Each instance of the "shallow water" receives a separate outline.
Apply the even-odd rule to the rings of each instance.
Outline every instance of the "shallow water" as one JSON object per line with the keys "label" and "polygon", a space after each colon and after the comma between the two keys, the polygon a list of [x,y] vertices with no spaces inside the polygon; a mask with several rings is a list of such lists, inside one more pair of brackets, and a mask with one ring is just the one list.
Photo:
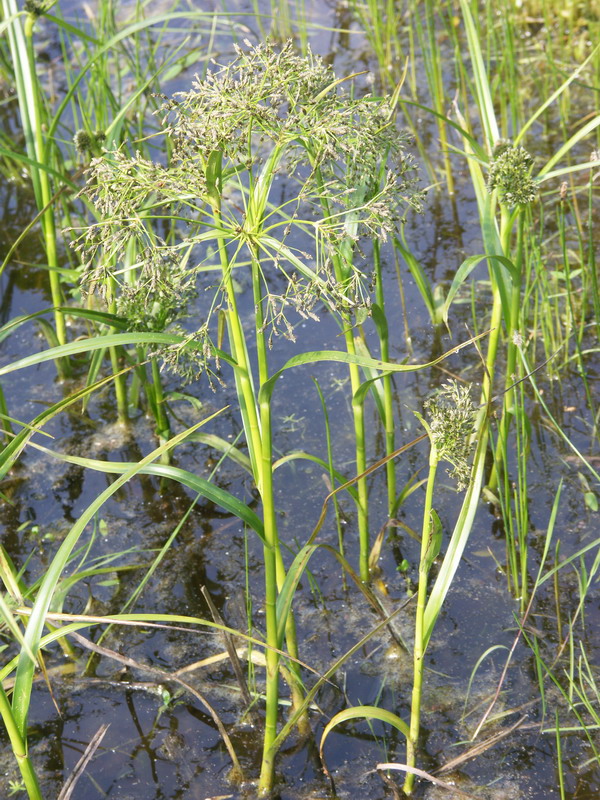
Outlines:
{"label": "shallow water", "polygon": [[[45,655],[56,707],[42,680],[37,681],[32,702],[30,746],[47,800],[54,799],[101,723],[111,726],[72,795],[73,799],[162,800],[254,797],[254,784],[234,785],[228,780],[231,763],[214,722],[202,702],[167,679],[175,671],[224,652],[222,637],[205,631],[112,628],[101,645],[136,661],[140,667],[80,650],[74,666],[55,646]],[[519,606],[506,587],[504,530],[495,510],[482,501],[465,555],[428,650],[420,766],[430,772],[469,748],[468,741],[498,685],[507,653],[516,638]],[[292,734],[279,754],[277,791],[282,800],[337,797],[377,800],[394,795],[376,771],[377,763],[404,760],[402,738],[379,723],[351,723],[331,733],[324,751],[332,782],[323,775],[317,747],[324,721],[347,705],[378,704],[408,718],[412,667],[408,656],[382,632],[344,664],[320,694],[311,716],[316,738],[304,742]],[[228,626],[246,631],[248,604],[252,603],[256,626],[261,627],[261,543],[234,518],[200,498],[132,611],[211,617],[199,590],[204,585]],[[485,729],[480,739],[505,730],[525,714],[521,727],[441,778],[476,796],[496,800],[558,798],[557,756],[552,728],[556,708],[567,721],[563,700],[548,680],[544,708],[532,651],[519,641],[494,712],[503,715]],[[124,555],[105,564],[106,572],[70,587],[61,610],[67,613],[108,614],[123,608],[151,561],[193,503],[192,495],[178,486],[161,487],[157,478],[143,477],[130,482],[106,503],[75,564]],[[108,485],[108,478],[27,450],[1,489],[12,502],[3,504],[0,520],[4,548],[30,581],[42,574],[59,542],[90,502]],[[596,539],[596,514],[586,508],[573,454],[551,431],[531,398],[532,450],[529,463],[530,575],[535,576],[558,483],[564,481],[555,534],[563,558]],[[352,477],[351,421],[346,370],[341,365],[315,364],[287,372],[274,394],[275,449],[283,455],[299,449],[325,457],[324,421],[312,378],[318,379],[327,403],[337,468]],[[316,553],[295,602],[302,659],[320,673],[380,621],[352,585],[344,586],[338,565],[326,550]],[[449,281],[462,258],[481,251],[478,217],[464,165],[456,156],[457,193],[452,203],[444,193],[430,193],[425,213],[408,217],[407,239],[434,282]],[[135,461],[156,445],[151,423],[141,415],[124,431],[116,422],[113,396],[108,388],[94,395],[85,415],[76,406],[47,425],[54,450],[101,459]],[[386,292],[390,329],[399,333],[393,343],[391,357],[421,364],[453,346],[470,320],[469,302],[456,306],[452,332],[433,332],[411,276],[403,269],[406,317],[402,310],[392,253],[385,253]],[[261,747],[260,722],[244,711],[233,671],[225,659],[180,675],[215,708],[249,777],[258,775]],[[294,549],[308,539],[329,489],[320,467],[300,459],[283,465],[275,474],[281,539]],[[50,306],[43,271],[34,267],[45,259],[34,229],[2,277],[2,321]],[[86,368],[69,381],[58,382],[52,363],[12,374],[4,386],[10,408],[25,420],[82,385]],[[418,545],[399,528],[382,550],[379,596],[388,613],[407,600],[417,579]],[[574,369],[552,384],[543,371],[537,376],[558,422],[584,454],[590,454],[589,418],[579,377]],[[447,375],[439,370],[402,375],[394,381],[399,443],[421,433],[413,411]],[[567,798],[597,798],[600,778],[589,744],[578,734],[562,737]],[[339,75],[369,64],[366,43],[360,35],[316,30],[310,43],[332,61]],[[297,344],[279,339],[272,353],[273,371],[298,352],[340,347],[336,323],[324,312],[319,323],[299,322]],[[224,374],[226,385],[213,394],[202,380],[187,390],[202,401],[204,414],[229,406],[211,425],[210,432],[233,441],[239,432],[232,376]],[[4,253],[36,211],[27,187],[4,184],[1,196],[4,212],[0,244]],[[552,581],[544,583],[528,621],[548,664],[558,649]],[[31,322],[1,342],[4,364],[47,345]],[[219,466],[213,481],[255,507],[257,495],[245,471],[228,462]],[[219,459],[208,446],[188,443],[177,449],[176,464],[207,478]],[[591,664],[598,663],[598,589],[594,583],[588,594],[584,629],[578,629]],[[444,475],[439,482],[435,504],[447,535],[452,530],[461,501]],[[384,477],[380,470],[369,481],[372,534],[387,522]],[[477,352],[464,349],[444,362],[444,368],[476,383],[482,379]],[[408,451],[396,464],[399,487],[426,466],[427,451],[423,444]],[[578,575],[568,567],[559,573],[564,618],[578,606]],[[348,559],[357,562],[355,512],[349,499],[340,500]],[[369,463],[384,455],[383,432],[372,403],[368,400]],[[399,508],[399,520],[419,530],[423,496],[417,491]],[[320,5],[313,20],[324,27],[344,27],[342,10]],[[393,620],[394,631],[411,646],[411,603]],[[17,769],[3,733],[0,775],[16,781]],[[198,419],[190,403],[172,404],[182,426]],[[588,356],[588,381],[598,399],[598,353]],[[483,264],[473,274],[479,303],[488,301]],[[449,790],[421,784],[418,793],[430,799],[453,796]],[[337,536],[331,514],[319,540],[336,546]],[[239,303],[248,320],[252,313],[251,289],[246,286]],[[257,22],[240,14],[239,31],[252,37]],[[193,68],[164,88],[167,93],[186,86]],[[46,28],[48,57],[58,56],[51,30]],[[405,579],[396,569],[405,557],[413,565]],[[423,136],[435,143],[436,131],[423,119]],[[143,670],[145,664],[164,671],[165,677]],[[17,125],[10,113],[3,118],[7,129]],[[468,684],[481,655],[491,651]],[[250,581],[249,596],[244,596],[246,570]],[[97,642],[99,630],[83,633]],[[376,353],[373,330],[365,329]],[[167,390],[179,388],[167,377]],[[595,549],[585,559],[589,570]]]}

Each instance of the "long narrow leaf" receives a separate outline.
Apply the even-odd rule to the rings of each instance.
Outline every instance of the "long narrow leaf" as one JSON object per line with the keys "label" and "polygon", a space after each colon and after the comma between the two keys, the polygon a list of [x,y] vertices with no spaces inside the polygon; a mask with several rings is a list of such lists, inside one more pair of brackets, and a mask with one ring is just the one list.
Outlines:
{"label": "long narrow leaf", "polygon": [[113,380],[128,370],[126,369],[115,375],[111,375],[77,392],[46,409],[20,431],[0,452],[0,480],[2,480],[15,462],[27,443],[36,432],[40,432],[44,425],[57,415],[73,404],[88,397],[90,394]]}
{"label": "long narrow leaf", "polygon": [[586,58],[560,87],[553,92],[531,116],[523,126],[515,138],[515,145],[519,144],[530,127],[541,115],[568,87],[581,73],[588,64],[596,55],[600,49],[600,44],[597,44]]}
{"label": "long narrow leaf", "polygon": [[464,499],[459,516],[454,529],[440,569],[426,605],[424,617],[424,646],[426,647],[433,631],[437,617],[441,609],[459,565],[471,531],[476,512],[478,507],[485,466],[485,460],[488,438],[488,427],[484,409],[481,414],[478,429],[478,440],[471,480]]}
{"label": "long narrow leaf", "polygon": [[325,741],[330,732],[338,725],[348,721],[358,719],[377,720],[388,724],[400,731],[408,740],[410,737],[410,731],[408,726],[400,717],[385,709],[374,706],[363,705],[345,709],[334,715],[334,716],[325,727],[321,738],[320,747],[320,753],[322,758]]}
{"label": "long narrow leaf", "polygon": [[[464,260],[456,272],[445,301],[442,313],[444,323],[448,326],[448,320],[449,310],[456,294],[464,282],[468,277],[472,271],[482,260],[487,259],[493,264],[496,262],[506,269],[512,281],[516,283],[519,279],[519,274],[517,269],[511,260],[501,255],[474,255]],[[510,295],[507,291],[506,281],[502,279],[502,276],[496,272],[495,275],[499,289],[505,318],[509,319],[511,310]]]}
{"label": "long narrow leaf", "polygon": [[286,577],[278,596],[276,605],[277,621],[277,646],[281,648],[285,632],[289,614],[293,599],[299,582],[304,572],[313,553],[317,549],[318,545],[309,544],[305,546],[299,551],[286,574]]}
{"label": "long narrow leaf", "polygon": [[[165,464],[147,463],[136,470],[136,474],[152,475],[173,480],[191,489],[240,519],[256,532],[265,544],[263,525],[259,517],[244,503],[226,491],[207,480],[184,469]],[[111,462],[63,454],[35,444],[36,448],[64,462],[74,464],[100,472],[121,475],[125,474],[137,466],[135,462]],[[187,438],[193,438],[193,433],[189,434]],[[213,415],[207,419],[213,419]]]}
{"label": "long narrow leaf", "polygon": [[390,373],[418,371],[436,365],[452,354],[489,333],[485,332],[461,343],[430,362],[408,365],[382,361],[378,359],[369,358],[340,351],[314,351],[292,357],[280,370],[273,374],[269,380],[265,382],[261,388],[259,396],[259,402],[265,402],[270,398],[276,383],[286,370],[294,367],[321,362],[335,362],[349,364],[355,364],[366,369],[375,369]]}
{"label": "long narrow leaf", "polygon": [[[144,344],[163,344],[180,345],[184,343],[185,337],[181,335],[165,333],[129,332],[79,340],[33,354],[18,360],[0,369],[0,376],[11,372],[60,358],[93,351],[99,349],[114,346],[122,346]],[[221,351],[214,351],[219,358],[227,363],[234,364],[233,359],[228,354]]]}
{"label": "long narrow leaf", "polygon": [[466,31],[469,51],[473,69],[478,104],[487,144],[490,152],[496,141],[500,139],[499,129],[496,118],[488,80],[480,45],[480,39],[467,0],[460,0],[460,4]]}
{"label": "long narrow leaf", "polygon": [[38,592],[25,633],[25,644],[21,651],[18,661],[13,698],[13,714],[21,735],[25,736],[35,664],[28,653],[38,653],[40,640],[46,617],[56,586],[72,551],[87,525],[102,506],[121,486],[163,454],[184,440],[191,433],[222,412],[218,411],[160,446],[139,462],[133,465],[100,494],[85,510],[65,538],[48,567]]}
{"label": "long narrow leaf", "polygon": [[600,114],[598,114],[578,131],[564,144],[563,144],[555,154],[538,173],[538,178],[543,178],[561,158],[586,136],[600,125]]}

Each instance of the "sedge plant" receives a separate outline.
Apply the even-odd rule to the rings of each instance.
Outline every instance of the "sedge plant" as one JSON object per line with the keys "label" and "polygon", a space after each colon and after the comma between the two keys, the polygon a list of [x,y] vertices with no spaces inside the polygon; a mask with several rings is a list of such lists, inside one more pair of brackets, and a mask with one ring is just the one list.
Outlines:
{"label": "sedge plant", "polygon": [[[498,353],[504,331],[506,346],[505,388],[494,470],[489,478],[493,487],[497,484],[499,470],[506,459],[506,443],[517,400],[512,386],[517,357],[517,342],[520,328],[527,321],[527,310],[522,308],[523,288],[528,267],[523,256],[529,205],[535,200],[541,184],[549,180],[590,168],[593,161],[555,168],[586,136],[600,126],[600,115],[595,114],[580,128],[539,168],[522,144],[529,130],[552,104],[563,96],[573,82],[597,58],[597,46],[580,65],[527,119],[513,135],[512,141],[503,137],[495,110],[491,84],[476,24],[469,3],[461,0],[461,10],[473,73],[474,92],[483,138],[483,147],[477,143],[470,131],[470,123],[456,110],[463,131],[462,135],[479,212],[485,255],[489,263],[493,298],[482,402],[487,403],[491,395]],[[449,306],[458,289],[482,257],[472,256],[459,267],[447,296],[444,312],[446,320]]]}
{"label": "sedge plant", "polygon": [[[456,110],[479,215],[485,255],[470,256],[457,269],[442,310],[442,316],[447,321],[450,307],[458,291],[477,264],[486,259],[489,265],[493,296],[481,399],[474,426],[476,445],[471,480],[444,559],[430,594],[425,611],[425,628],[430,634],[451,584],[470,534],[484,480],[489,436],[489,407],[492,400],[498,356],[504,332],[511,366],[519,356],[525,365],[525,374],[531,373],[533,367],[526,358],[521,346],[525,341],[518,328],[527,318],[527,311],[522,304],[522,289],[528,269],[523,257],[523,242],[529,232],[520,228],[527,214],[527,205],[543,182],[594,168],[595,160],[560,167],[556,166],[588,135],[600,126],[600,115],[595,114],[581,127],[538,169],[521,144],[528,131],[596,58],[600,49],[597,45],[586,58],[528,118],[510,143],[502,142],[480,40],[469,4],[461,0],[460,5],[473,72],[474,95],[484,142],[483,148],[471,133],[468,121]],[[523,409],[514,410],[514,404],[519,402],[519,395],[512,389],[513,373],[519,371],[511,367],[504,375],[505,388],[509,390],[503,398],[503,413],[494,475],[505,466],[506,449],[511,418]],[[501,145],[494,155],[495,144]]]}
{"label": "sedge plant", "polygon": [[[449,476],[456,480],[458,491],[469,486],[471,470],[469,460],[473,446],[472,437],[476,410],[470,394],[470,387],[451,381],[443,386],[437,395],[427,400],[424,407],[425,415],[417,414],[427,433],[430,447],[428,473],[422,525],[413,656],[413,680],[410,727],[407,743],[407,766],[415,768],[421,716],[421,702],[425,654],[431,633],[427,628],[425,615],[428,593],[428,579],[431,568],[440,551],[442,542],[442,527],[440,519],[433,506],[434,490],[439,461],[448,461],[452,466]],[[408,771],[404,785],[405,794],[412,794],[415,774]]]}
{"label": "sedge plant", "polygon": [[[112,316],[104,318],[111,327],[105,342],[117,342],[116,330],[128,330],[119,343],[152,347],[152,373],[157,385],[160,360],[193,379],[203,369],[217,383],[218,359],[233,371],[246,438],[250,468],[262,501],[264,521],[250,520],[241,503],[226,502],[260,535],[265,547],[267,638],[272,644],[267,659],[267,730],[273,754],[282,734],[276,737],[278,684],[284,634],[290,656],[295,653],[292,616],[285,613],[288,579],[281,554],[274,507],[271,393],[277,377],[270,365],[269,346],[279,334],[293,338],[296,328],[287,318],[289,308],[311,318],[323,303],[338,314],[357,378],[352,380],[356,407],[363,402],[354,324],[367,318],[369,281],[358,273],[360,233],[378,226],[378,191],[357,191],[347,164],[360,165],[368,148],[356,140],[371,112],[381,113],[381,125],[372,127],[368,147],[396,128],[389,115],[374,99],[362,105],[342,93],[330,71],[311,83],[284,70],[293,57],[267,47],[239,53],[237,63],[197,82],[194,90],[166,103],[161,121],[174,150],[169,166],[113,149],[93,165],[87,194],[102,216],[85,243],[87,292],[100,287]],[[483,147],[478,147],[466,121],[462,129],[479,208],[494,288],[493,335],[488,352],[484,403],[477,417],[478,445],[473,474],[459,523],[432,593],[427,586],[441,531],[433,506],[433,487],[442,444],[435,441],[433,420],[424,422],[431,441],[430,473],[424,515],[417,618],[420,660],[415,659],[413,710],[417,723],[399,727],[415,749],[418,736],[417,672],[472,521],[481,484],[487,437],[487,410],[503,322],[509,362],[519,350],[519,316],[525,271],[521,251],[528,214],[503,179],[503,170],[511,164],[518,166],[529,195],[542,178],[557,177],[556,163],[597,124],[594,117],[533,177],[532,160],[519,144],[537,114],[515,135],[517,116],[512,119],[514,143],[501,142],[500,131],[507,136],[508,114],[495,124],[493,107],[508,108],[509,103],[492,103],[483,58],[467,2],[462,4],[484,137]],[[196,278],[205,272],[214,277],[219,289],[206,320],[189,332],[177,327],[194,298]],[[237,276],[247,268],[253,293],[254,314],[250,326],[244,317]],[[291,178],[295,191],[285,205],[276,207],[274,183],[283,172]],[[316,244],[313,258],[291,247],[295,231],[312,232]],[[498,449],[505,461],[510,403],[523,400],[507,391]],[[366,465],[364,426],[357,411],[357,468]],[[273,779],[272,755],[264,757],[260,791],[266,794]],[[451,296],[482,257],[473,257],[458,273]],[[364,489],[360,503],[361,527],[368,546],[367,498]],[[303,693],[290,662],[292,692]],[[161,411],[165,398],[148,396],[148,403]],[[595,280],[592,231],[590,224],[591,281]],[[333,114],[344,98],[346,117]],[[520,563],[524,584],[527,567],[526,552]],[[146,358],[132,350],[129,359]],[[506,369],[507,387],[514,370]],[[306,705],[305,697],[294,716]]]}
{"label": "sedge plant", "polygon": [[[442,386],[436,395],[425,402],[423,415],[417,413],[429,441],[429,467],[426,485],[418,573],[418,583],[415,614],[415,631],[413,651],[413,680],[410,719],[408,723],[393,712],[373,706],[358,706],[347,708],[333,716],[325,728],[321,740],[321,751],[328,734],[338,725],[354,719],[378,720],[391,725],[403,734],[406,742],[406,765],[408,769],[403,789],[406,796],[413,793],[421,719],[421,700],[423,688],[424,660],[435,622],[445,597],[445,592],[433,597],[429,591],[429,576],[433,565],[440,553],[443,536],[442,524],[434,506],[434,491],[439,463],[444,460],[451,464],[450,477],[456,481],[458,490],[473,490],[473,472],[470,461],[473,444],[473,431],[477,416],[469,385],[460,385],[453,380]],[[445,562],[454,558],[454,552],[451,546],[444,558]]]}
{"label": "sedge plant", "polygon": [[[367,468],[367,443],[364,406],[365,396],[364,386],[369,386],[373,391],[385,429],[387,455],[394,451],[394,428],[391,374],[382,376],[383,387],[378,391],[371,372],[364,370],[368,382],[363,382],[356,358],[360,354],[368,353],[362,337],[355,334],[356,328],[371,312],[380,342],[381,359],[387,362],[389,357],[389,339],[384,302],[381,244],[395,234],[407,208],[421,209],[421,194],[415,190],[414,166],[405,152],[406,136],[396,130],[394,105],[383,104],[363,115],[360,140],[349,139],[348,146],[329,175],[318,163],[318,152],[311,137],[304,140],[311,164],[315,171],[324,229],[333,234],[332,247],[328,255],[336,285],[344,296],[344,302],[333,306],[343,332],[349,363],[357,475],[363,476]],[[359,572],[363,581],[370,580],[369,565],[370,542],[367,481],[362,477],[357,482],[357,509],[360,552]],[[357,265],[357,252],[365,231],[372,240],[373,269],[365,272],[364,263]],[[395,502],[395,478],[392,466],[388,462],[388,510],[390,514]],[[374,302],[366,291],[370,282],[376,286]],[[332,197],[327,188],[332,185],[339,187],[339,197]]]}
{"label": "sedge plant", "polygon": [[[166,99],[158,117],[173,153],[167,166],[117,149],[92,162],[86,194],[101,218],[87,229],[78,245],[84,257],[84,284],[88,292],[97,289],[131,331],[158,337],[167,332],[179,345],[156,347],[153,354],[183,378],[194,379],[203,371],[216,383],[221,361],[232,367],[251,471],[262,502],[267,656],[264,755],[258,792],[269,793],[274,780],[273,745],[277,732],[280,662],[284,635],[289,652],[292,700],[296,707],[303,701],[293,617],[279,609],[286,573],[277,526],[274,491],[271,395],[278,376],[269,367],[269,348],[279,335],[295,340],[294,327],[288,318],[290,309],[315,320],[321,303],[336,312],[343,329],[348,355],[354,394],[360,386],[360,356],[356,355],[353,328],[357,317],[364,320],[370,308],[369,279],[356,265],[356,245],[363,234],[384,237],[393,229],[403,207],[415,197],[413,164],[403,151],[404,140],[387,103],[369,98],[356,99],[342,90],[331,69],[309,52],[306,57],[296,56],[290,42],[278,49],[268,42],[256,47],[238,48],[233,62],[196,80],[191,90]],[[199,273],[216,274],[217,290],[204,319],[191,330],[183,330],[177,321],[190,307]],[[368,539],[366,481],[362,478],[358,488],[361,578],[368,579]],[[246,326],[239,305],[237,274],[243,266],[249,269],[254,311],[252,328]],[[354,404],[358,473],[366,468],[363,398]],[[290,246],[286,240],[296,231],[312,233],[316,248],[312,256]],[[288,176],[294,189],[282,206],[273,201],[275,179],[282,173]],[[136,252],[137,281],[127,281],[128,254]],[[162,236],[165,221],[177,235]],[[308,354],[297,363],[309,363],[320,354]],[[249,354],[256,352],[256,366]]]}

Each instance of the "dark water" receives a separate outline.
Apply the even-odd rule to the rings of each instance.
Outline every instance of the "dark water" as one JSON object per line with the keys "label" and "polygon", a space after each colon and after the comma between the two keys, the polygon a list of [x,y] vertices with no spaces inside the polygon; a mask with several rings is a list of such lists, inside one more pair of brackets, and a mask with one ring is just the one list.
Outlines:
{"label": "dark water", "polygon": [[[100,725],[111,726],[74,792],[73,799],[162,800],[254,797],[253,783],[239,786],[228,781],[231,764],[213,720],[201,702],[164,677],[80,649],[74,666],[55,645],[45,654],[56,706],[42,680],[35,684],[30,719],[30,747],[47,799],[54,799]],[[494,509],[482,501],[465,555],[428,650],[420,766],[431,772],[462,751],[495,691],[517,632],[518,604],[506,589],[504,528]],[[204,585],[229,627],[246,631],[248,604],[261,630],[261,543],[234,518],[200,498],[132,611],[211,617],[200,590]],[[521,639],[516,648],[494,711],[498,717],[479,738],[500,732],[526,714],[522,727],[442,778],[482,798],[559,798],[557,756],[552,728],[556,708],[564,722],[575,724],[555,686],[548,680],[543,704],[533,652]],[[71,567],[105,566],[105,572],[71,586],[60,611],[98,615],[119,612],[194,500],[188,491],[143,476],[130,482],[106,503]],[[108,485],[108,478],[30,450],[26,451],[1,489],[11,499],[1,509],[2,544],[30,583],[44,572],[62,537],[90,502]],[[388,633],[377,635],[345,664],[317,697],[319,710],[310,712],[316,738],[304,741],[292,734],[278,756],[278,792],[281,799],[334,797],[318,758],[318,744],[324,721],[349,704],[377,704],[408,718],[412,667],[410,657],[392,646]],[[565,444],[551,431],[531,398],[532,442],[528,476],[531,576],[535,575],[558,483],[564,481],[555,533],[563,558],[595,540],[597,515],[585,507],[578,471],[584,471]],[[341,365],[315,364],[287,372],[274,394],[275,449],[282,455],[300,449],[326,458],[324,419],[312,378],[317,379],[327,402],[337,469],[353,476],[348,374]],[[324,550],[315,555],[295,601],[301,658],[320,673],[379,622],[351,583],[345,587],[337,562]],[[442,191],[430,193],[425,213],[408,217],[407,238],[434,282],[449,281],[463,257],[482,251],[477,214],[464,164],[456,159],[457,194],[452,203]],[[117,461],[136,461],[156,446],[151,423],[140,415],[125,432],[116,422],[111,388],[94,395],[85,415],[76,406],[47,425],[53,450]],[[376,763],[405,759],[402,738],[379,723],[356,723],[337,728],[327,740],[326,759],[338,797],[376,799],[394,796],[375,770]],[[168,674],[225,651],[221,637],[206,632],[113,627],[101,645]],[[223,659],[181,675],[212,704],[227,729],[248,778],[259,774],[261,726],[244,708],[229,660]],[[393,359],[426,362],[459,341],[432,329],[413,281],[402,266],[406,311],[403,315],[392,252],[384,253]],[[281,539],[294,551],[308,539],[328,490],[320,467],[298,459],[280,467],[275,476]],[[2,277],[2,321],[50,306],[38,230],[33,230]],[[82,384],[85,372],[61,383],[51,363],[11,374],[3,385],[11,413],[26,421]],[[382,551],[379,592],[388,612],[406,600],[417,581],[418,545],[399,529]],[[560,385],[537,376],[554,415],[581,451],[590,454],[589,414],[578,374],[567,370]],[[562,739],[567,798],[597,798],[600,778],[589,743],[578,732]],[[412,412],[446,376],[438,370],[400,376],[394,381],[399,444],[422,433]],[[299,322],[296,345],[279,339],[271,357],[273,371],[296,352],[341,347],[336,324],[324,311],[319,322]],[[224,373],[225,386],[212,393],[203,380],[189,388],[206,414],[229,405],[209,430],[233,442],[240,430],[232,376]],[[340,75],[370,62],[361,36],[318,30],[310,38],[315,50],[329,57]],[[546,663],[551,664],[558,649],[552,580],[544,583],[527,624]],[[3,222],[0,238],[4,252],[36,212],[28,187],[5,183],[2,190]],[[584,559],[592,581],[585,608],[585,626],[575,629],[592,666],[598,662],[598,600],[593,549]],[[47,345],[31,322],[1,342],[4,364]],[[219,457],[207,446],[188,443],[177,450],[175,463],[208,478]],[[212,479],[256,508],[256,494],[245,471],[226,461]],[[434,502],[447,534],[452,530],[462,500],[442,476]],[[369,481],[372,536],[387,522],[384,475],[377,472]],[[578,563],[561,571],[559,582],[564,619],[575,612],[579,600]],[[444,362],[444,368],[476,383],[482,379],[477,353],[464,350]],[[424,446],[411,449],[396,463],[399,488],[427,463]],[[370,463],[384,454],[384,437],[373,403],[367,401]],[[349,498],[341,501],[348,559],[357,562],[355,511]],[[423,491],[413,493],[397,513],[402,522],[419,530]],[[0,781],[18,780],[5,734],[1,734]],[[397,634],[411,644],[411,604],[393,622]],[[335,8],[323,5],[314,17],[320,25],[344,27]],[[198,419],[191,404],[173,403],[181,426]],[[598,398],[598,353],[590,354],[588,380]],[[453,330],[460,339],[461,320],[470,321],[469,303],[457,307]],[[492,305],[484,283],[477,283],[477,313]],[[417,792],[430,798],[453,796],[448,790],[422,784]],[[319,540],[336,546],[337,536],[331,514]],[[47,57],[58,57],[51,27],[45,26]],[[240,31],[252,37],[257,22],[240,14]],[[253,309],[250,290],[239,301],[249,319]],[[396,569],[405,557],[412,566],[406,579]],[[186,86],[189,75],[183,74],[165,92]],[[492,647],[469,687],[469,680],[481,656]],[[17,120],[7,112],[5,128],[18,130]],[[377,353],[374,332],[367,326],[367,339]],[[487,277],[483,266],[472,275],[477,282]],[[247,599],[244,595],[246,570],[251,582]],[[97,642],[99,629],[83,633]],[[563,660],[554,668],[559,675],[568,663]],[[437,136],[423,121],[424,135]]]}

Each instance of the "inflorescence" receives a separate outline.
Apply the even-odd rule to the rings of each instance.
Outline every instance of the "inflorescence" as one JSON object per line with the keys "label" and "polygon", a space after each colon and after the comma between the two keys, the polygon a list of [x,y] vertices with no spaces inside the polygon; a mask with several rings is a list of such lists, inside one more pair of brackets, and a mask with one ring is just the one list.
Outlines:
{"label": "inflorescence", "polygon": [[489,168],[487,185],[489,193],[497,189],[500,201],[510,208],[531,203],[537,197],[537,188],[535,182],[531,176],[531,170],[533,163],[533,158],[525,149],[519,146],[513,146],[508,140],[501,140],[495,146]]}
{"label": "inflorescence", "polygon": [[[408,136],[397,128],[394,110],[386,101],[367,96],[357,99],[336,80],[333,70],[309,50],[306,56],[296,54],[290,41],[279,49],[268,41],[257,46],[237,47],[234,61],[196,78],[190,91],[166,98],[158,114],[162,130],[172,145],[168,164],[156,163],[137,153],[129,155],[124,147],[92,160],[85,192],[101,218],[87,229],[77,245],[84,259],[84,289],[99,289],[107,302],[116,302],[118,312],[129,319],[134,330],[160,330],[186,315],[198,267],[215,251],[207,243],[217,207],[220,226],[237,252],[260,253],[264,282],[265,323],[274,335],[295,336],[286,312],[289,307],[304,317],[317,318],[315,304],[322,303],[350,319],[351,314],[370,305],[371,272],[357,269],[353,260],[362,236],[384,240],[395,231],[407,207],[420,208],[422,197],[416,185],[417,170],[406,150]],[[266,243],[260,227],[250,227],[243,194],[262,177],[270,158],[274,173],[283,173],[294,188],[284,207],[268,211],[269,237]],[[313,255],[283,247],[293,226],[315,235]],[[347,275],[342,286],[331,268],[334,255],[346,259]],[[210,336],[206,319],[195,335]],[[216,182],[212,173],[217,154],[221,171]],[[88,140],[80,136],[79,146],[87,149]],[[298,259],[303,259],[307,269],[298,271]],[[211,309],[218,309],[221,301],[216,299]]]}
{"label": "inflorescence", "polygon": [[469,482],[470,472],[469,458],[472,450],[471,436],[473,431],[476,408],[471,397],[471,385],[459,385],[456,381],[452,380],[442,386],[437,395],[425,401],[424,406],[428,419],[429,434],[436,449],[439,460],[448,461],[454,468],[447,473],[457,481],[457,490],[465,489]]}

